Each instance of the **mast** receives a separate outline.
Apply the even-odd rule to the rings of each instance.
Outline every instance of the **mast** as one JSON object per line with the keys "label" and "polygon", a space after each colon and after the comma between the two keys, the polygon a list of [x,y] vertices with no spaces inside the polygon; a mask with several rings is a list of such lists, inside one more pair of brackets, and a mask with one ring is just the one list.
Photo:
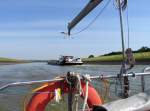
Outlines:
{"label": "mast", "polygon": [[[122,59],[123,57],[122,65],[120,73],[120,76],[121,78],[124,73],[125,75],[127,71],[126,70],[125,55],[125,49],[124,36],[123,23],[122,8],[121,4],[121,0],[118,0],[119,11],[120,21],[121,36],[122,46]],[[124,76],[123,79],[124,80],[123,83],[124,81],[123,88],[124,90],[123,95],[125,98],[129,97],[129,83],[128,76]]]}
{"label": "mast", "polygon": [[118,0],[119,7],[119,11],[120,21],[121,35],[122,45],[122,52],[123,62],[125,62],[125,50],[124,39],[124,35],[123,24],[123,20],[122,11],[121,2],[122,1]]}

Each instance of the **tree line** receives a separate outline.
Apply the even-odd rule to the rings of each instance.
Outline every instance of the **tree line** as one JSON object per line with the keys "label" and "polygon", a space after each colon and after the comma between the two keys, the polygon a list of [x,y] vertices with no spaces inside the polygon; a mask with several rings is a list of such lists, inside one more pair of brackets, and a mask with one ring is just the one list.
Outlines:
{"label": "tree line", "polygon": [[[145,46],[144,46],[139,49],[132,52],[134,53],[146,52],[150,52],[150,48]],[[118,52],[113,52],[102,55],[100,56],[106,56],[115,55],[122,54],[122,52],[120,51],[116,51]],[[93,55],[89,55],[88,59],[89,58],[93,58],[95,56]]]}

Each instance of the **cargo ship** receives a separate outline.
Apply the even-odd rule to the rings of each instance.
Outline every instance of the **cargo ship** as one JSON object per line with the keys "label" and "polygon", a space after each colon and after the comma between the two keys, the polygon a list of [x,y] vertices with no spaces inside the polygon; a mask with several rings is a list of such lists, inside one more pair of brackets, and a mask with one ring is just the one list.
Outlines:
{"label": "cargo ship", "polygon": [[58,61],[58,65],[82,65],[83,63],[81,59],[82,58],[76,58],[73,56],[61,56]]}

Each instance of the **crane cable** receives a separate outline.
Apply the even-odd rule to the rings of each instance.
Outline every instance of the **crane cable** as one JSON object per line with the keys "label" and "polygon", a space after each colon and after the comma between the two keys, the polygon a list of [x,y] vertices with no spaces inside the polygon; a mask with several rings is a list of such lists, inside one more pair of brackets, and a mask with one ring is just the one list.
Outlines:
{"label": "crane cable", "polygon": [[96,16],[87,26],[79,31],[72,34],[70,35],[76,35],[88,29],[98,18],[104,11],[110,3],[111,1],[112,0],[108,0],[105,5]]}

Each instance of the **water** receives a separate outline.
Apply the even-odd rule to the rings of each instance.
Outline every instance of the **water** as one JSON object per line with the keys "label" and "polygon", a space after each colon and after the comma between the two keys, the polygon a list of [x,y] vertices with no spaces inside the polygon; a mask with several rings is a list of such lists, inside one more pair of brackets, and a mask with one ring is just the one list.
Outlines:
{"label": "water", "polygon": [[[120,67],[120,65],[90,65],[72,66],[62,66],[48,65],[45,63],[28,63],[30,64],[26,64],[8,65],[0,66],[0,82],[6,83],[10,82],[23,81],[34,80],[49,79],[53,78],[57,76],[60,76],[67,73],[69,71],[78,72],[82,74],[89,74],[93,75],[104,74],[115,74],[119,73]],[[147,67],[148,66],[141,65],[136,65],[132,71],[137,72],[142,72],[145,67]]]}
{"label": "water", "polygon": [[[68,71],[77,72],[82,74],[99,75],[104,74],[102,75],[109,74],[118,74],[120,70],[120,65],[90,65],[72,66],[62,66],[48,65],[45,63],[29,63],[27,64],[6,65],[1,65],[0,68],[0,86],[4,85],[8,83],[15,82],[23,81],[36,80],[51,79],[56,77],[59,76],[65,75]],[[4,91],[0,92],[0,111],[18,111],[23,110],[23,103],[25,94],[26,94],[31,91],[30,86],[26,87],[14,87],[7,89]],[[144,65],[137,65],[130,71],[137,72],[143,72],[143,69],[148,66]]]}

